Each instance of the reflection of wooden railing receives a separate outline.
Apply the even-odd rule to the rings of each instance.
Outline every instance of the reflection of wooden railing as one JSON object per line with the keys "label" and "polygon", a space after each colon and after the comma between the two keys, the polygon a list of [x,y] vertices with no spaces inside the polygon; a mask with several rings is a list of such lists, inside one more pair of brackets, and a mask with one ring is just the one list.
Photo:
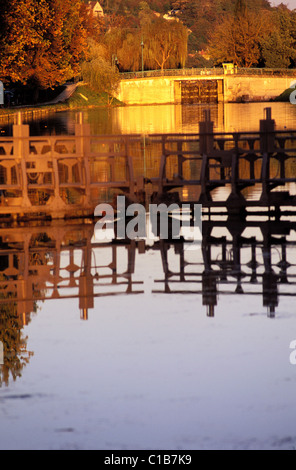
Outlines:
{"label": "reflection of wooden railing", "polygon": [[[25,324],[28,316],[34,309],[35,302],[47,300],[78,298],[82,317],[86,319],[88,310],[94,308],[94,298],[127,294],[136,294],[144,292],[138,289],[143,283],[134,280],[136,243],[131,243],[125,246],[108,244],[95,244],[91,242],[94,229],[92,225],[72,225],[65,227],[58,226],[42,228],[38,227],[32,227],[26,230],[18,228],[8,229],[0,229],[0,235],[2,242],[0,249],[0,307],[9,303],[16,303],[18,315],[22,316]],[[121,256],[119,269],[119,256]]]}
{"label": "reflection of wooden railing", "polygon": [[[188,194],[186,201],[199,202],[205,207],[222,206],[234,212],[247,206],[276,207],[296,205],[295,195],[290,193],[287,184],[296,183],[296,131],[276,131],[270,108],[266,110],[266,119],[260,120],[260,132],[215,133],[209,112],[205,111],[205,120],[201,122],[198,134],[167,134],[143,136],[137,135],[91,136],[89,124],[76,124],[74,136],[29,137],[29,126],[19,123],[13,127],[13,137],[0,137],[0,215],[25,216],[43,215],[58,218],[93,215],[95,207],[101,202],[110,201],[115,193],[124,193],[130,201],[141,202],[153,194],[154,201],[161,200],[174,191],[180,201],[184,200],[185,187]],[[217,188],[226,188],[229,193],[228,199],[213,197]],[[255,200],[245,195],[256,187],[260,189],[260,198]],[[283,191],[274,190],[280,187],[285,187]]]}
{"label": "reflection of wooden railing", "polygon": [[[287,239],[294,227],[293,223],[283,221],[280,226],[276,223],[251,223],[239,226],[235,223],[231,224],[222,222],[205,222],[203,228],[204,235],[201,247],[202,258],[194,257],[191,251],[185,253],[183,244],[174,244],[164,241],[160,242],[159,249],[161,253],[164,275],[164,279],[154,281],[163,287],[152,291],[156,294],[186,295],[190,294],[202,296],[203,304],[207,309],[207,316],[214,316],[218,302],[218,298],[223,295],[263,296],[263,306],[267,308],[268,316],[272,318],[280,302],[280,296],[295,298],[296,276],[296,268],[295,255],[296,243]],[[229,240],[226,236],[218,237],[212,236],[212,231],[218,228],[226,228],[231,235]],[[247,238],[242,235],[246,228],[253,229],[255,234],[259,231],[263,240],[259,241],[254,237]],[[179,258],[178,263],[167,255],[171,249],[175,249],[175,257]],[[180,270],[175,270],[177,265]]]}
{"label": "reflection of wooden railing", "polygon": [[[38,302],[43,301],[69,299],[77,299],[82,319],[87,319],[89,309],[94,309],[94,299],[108,296],[143,294],[146,279],[135,280],[137,261],[137,256],[152,250],[158,253],[162,260],[164,279],[160,280],[155,279],[155,284],[164,286],[153,293],[201,295],[209,316],[213,317],[219,294],[236,295],[252,295],[263,296],[263,305],[268,308],[269,315],[273,316],[282,296],[295,296],[296,276],[295,250],[296,244],[290,236],[294,227],[292,222],[268,223],[249,222],[239,225],[234,222],[204,222],[201,251],[196,246],[194,252],[186,250],[193,247],[181,241],[165,240],[155,241],[155,245],[145,245],[145,241],[115,240],[111,243],[99,244],[93,238],[93,225],[75,225],[0,229],[0,310],[3,316],[8,305],[14,305],[16,312],[25,325]],[[230,237],[214,237],[212,232],[218,228],[227,230]],[[243,237],[246,228],[253,231],[257,237],[260,231],[262,240],[257,240],[255,236]]]}

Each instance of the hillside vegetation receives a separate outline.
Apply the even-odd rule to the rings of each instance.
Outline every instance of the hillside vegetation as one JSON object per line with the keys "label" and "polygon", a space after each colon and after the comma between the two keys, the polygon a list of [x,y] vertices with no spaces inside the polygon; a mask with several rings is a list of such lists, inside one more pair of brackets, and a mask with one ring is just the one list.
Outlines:
{"label": "hillside vegetation", "polygon": [[87,82],[92,91],[102,96],[108,96],[107,103],[112,104],[120,79],[120,72],[131,72],[147,70],[221,66],[225,62],[231,62],[240,67],[294,68],[296,64],[296,11],[290,11],[286,6],[272,7],[268,0],[259,0],[101,0],[105,16],[95,17],[86,0],[0,0],[0,78],[10,90],[9,105],[29,105],[46,101],[53,94],[51,90],[55,90],[69,81],[80,80]]}

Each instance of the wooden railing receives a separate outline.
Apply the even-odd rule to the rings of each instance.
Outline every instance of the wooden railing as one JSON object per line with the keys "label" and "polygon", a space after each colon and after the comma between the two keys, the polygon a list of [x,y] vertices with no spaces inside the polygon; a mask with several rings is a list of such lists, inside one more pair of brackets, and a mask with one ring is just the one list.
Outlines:
{"label": "wooden railing", "polygon": [[[159,198],[174,189],[182,187],[200,187],[200,193],[199,202],[207,207],[214,206],[225,206],[230,209],[234,207],[257,206],[267,206],[296,205],[295,194],[290,194],[287,189],[287,184],[296,183],[296,131],[276,131],[275,122],[271,117],[271,111],[267,108],[265,119],[260,120],[260,131],[254,132],[240,132],[224,133],[214,132],[214,125],[211,121],[209,111],[205,111],[205,121],[200,123],[200,133],[194,136],[164,135],[151,137],[154,143],[158,143],[162,147],[159,177],[155,181],[158,185],[158,194]],[[230,193],[227,201],[213,200],[212,194],[218,187],[228,187]],[[260,186],[260,199],[253,201],[247,200],[243,193],[246,188],[251,188],[255,186]],[[285,186],[286,190],[274,192],[274,189]],[[174,160],[174,173],[170,171]],[[191,164],[191,171],[187,171]]]}
{"label": "wooden railing", "polygon": [[[277,131],[269,109],[267,109],[265,119],[260,120],[260,131],[224,133],[216,132],[208,110],[197,134],[174,134],[94,136],[90,132],[90,126],[81,122],[76,124],[74,136],[29,136],[29,125],[17,124],[13,126],[13,137],[0,137],[0,216],[23,217],[42,216],[56,218],[92,216],[98,203],[111,201],[115,194],[125,194],[130,202],[156,201],[171,197],[173,192],[179,201],[202,203],[204,207],[222,206],[233,212],[247,206],[267,207],[295,206],[296,200],[290,186],[296,183],[296,130]],[[217,188],[226,188],[230,196],[226,199],[213,197]],[[255,186],[260,193],[259,199],[248,198],[248,194]],[[189,194],[186,199],[184,187]]]}
{"label": "wooden railing", "polygon": [[93,215],[94,209],[103,197],[101,191],[111,189],[123,192],[133,200],[139,182],[134,178],[131,147],[140,142],[140,136],[91,136],[89,125],[77,124],[75,128],[75,135],[36,137],[29,136],[29,126],[20,123],[13,126],[13,137],[0,137],[0,214],[5,215],[9,214],[18,216],[23,215],[31,216],[41,214],[57,218],[85,216]]}

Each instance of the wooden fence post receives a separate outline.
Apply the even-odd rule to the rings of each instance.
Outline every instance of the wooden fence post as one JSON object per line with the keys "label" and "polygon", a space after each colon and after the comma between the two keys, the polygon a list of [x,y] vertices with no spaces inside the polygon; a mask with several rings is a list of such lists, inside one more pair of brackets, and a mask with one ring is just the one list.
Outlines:
{"label": "wooden fence post", "polygon": [[91,206],[91,176],[89,160],[89,156],[91,149],[90,141],[91,133],[90,128],[90,124],[85,124],[83,121],[83,114],[79,112],[78,117],[78,121],[75,125],[75,132],[76,150],[77,158],[82,160],[84,163],[84,169],[85,199],[87,206]]}
{"label": "wooden fence post", "polygon": [[265,119],[260,121],[260,146],[262,157],[262,171],[261,175],[262,183],[262,192],[261,201],[268,203],[269,200],[270,188],[269,182],[270,178],[270,159],[275,150],[275,122],[271,116],[271,108],[265,108]]}
{"label": "wooden fence post", "polygon": [[22,116],[20,111],[17,115],[17,123],[13,125],[13,132],[14,144],[13,153],[17,163],[20,164],[22,179],[22,199],[23,197],[22,207],[27,208],[32,206],[28,194],[28,184],[26,162],[26,160],[29,156],[30,152],[29,133],[30,135],[29,125],[22,124]]}
{"label": "wooden fence post", "polygon": [[211,114],[209,109],[204,111],[204,121],[199,122],[199,129],[200,155],[202,155],[201,183],[201,190],[200,203],[207,203],[212,200],[211,196],[208,190],[207,190],[210,177],[209,167],[209,163],[210,155],[213,150],[214,146],[214,124],[211,120]]}

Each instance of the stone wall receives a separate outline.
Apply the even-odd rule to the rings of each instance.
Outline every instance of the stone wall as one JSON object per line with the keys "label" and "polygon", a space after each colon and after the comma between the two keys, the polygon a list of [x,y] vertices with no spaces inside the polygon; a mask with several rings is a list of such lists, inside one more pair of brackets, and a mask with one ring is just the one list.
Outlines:
{"label": "stone wall", "polygon": [[138,104],[166,104],[175,102],[175,86],[174,81],[170,78],[150,78],[152,79],[142,78],[144,79],[125,80],[121,82],[119,92],[116,97],[121,101],[129,105]]}
{"label": "stone wall", "polygon": [[294,81],[291,77],[268,77],[246,76],[242,77],[234,75],[232,76],[224,76],[224,102],[249,101],[268,101],[277,97],[290,86],[291,82]]}
{"label": "stone wall", "polygon": [[128,80],[124,80],[120,83],[120,87],[116,97],[121,101],[128,105],[141,105],[158,104],[181,103],[181,91],[180,80],[218,80],[219,88],[219,102],[226,102],[255,101],[268,101],[275,98],[288,88],[293,80],[291,77],[261,76],[242,76],[236,75],[212,76],[201,76],[179,77],[139,78]]}

